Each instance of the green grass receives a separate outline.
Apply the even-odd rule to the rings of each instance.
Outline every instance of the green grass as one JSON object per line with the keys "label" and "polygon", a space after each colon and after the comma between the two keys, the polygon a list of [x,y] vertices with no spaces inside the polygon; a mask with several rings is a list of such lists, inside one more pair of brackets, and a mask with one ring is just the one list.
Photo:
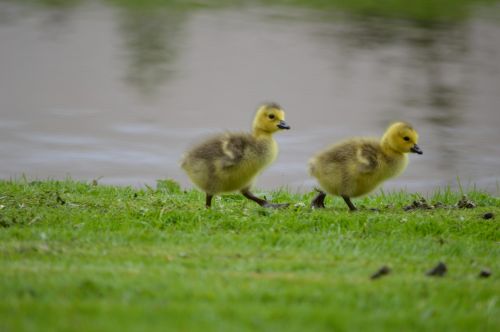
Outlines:
{"label": "green grass", "polygon": [[[213,210],[203,209],[203,194],[195,190],[184,192],[173,182],[160,182],[158,187],[141,189],[94,185],[71,181],[19,181],[0,181],[0,331],[251,331],[412,331],[498,331],[500,327],[500,247],[500,198],[479,192],[472,192],[468,195],[478,206],[474,209],[459,209],[453,206],[461,195],[446,190],[427,198],[431,202],[439,201],[447,206],[438,209],[403,211],[417,197],[406,193],[380,194],[354,200],[361,212],[349,213],[341,200],[329,198],[325,211],[311,211],[307,206],[313,194],[290,194],[284,191],[260,193],[275,201],[289,201],[296,205],[284,210],[265,210],[237,195],[228,195],[217,199]],[[450,270],[443,278],[429,277],[424,273],[439,261],[445,262]],[[368,277],[385,263],[391,267],[392,273],[376,281]],[[492,269],[491,278],[481,279],[476,276],[482,268]],[[493,211],[495,219],[484,220],[482,214]],[[381,209],[376,213],[367,208]]]}

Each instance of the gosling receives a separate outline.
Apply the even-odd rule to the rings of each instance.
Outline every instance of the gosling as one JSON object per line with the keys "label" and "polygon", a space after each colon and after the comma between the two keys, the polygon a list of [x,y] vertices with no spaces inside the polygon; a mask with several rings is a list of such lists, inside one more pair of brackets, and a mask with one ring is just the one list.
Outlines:
{"label": "gosling", "polygon": [[409,123],[398,122],[389,126],[385,133],[380,140],[368,138],[352,138],[333,145],[320,152],[309,161],[309,173],[315,177],[323,190],[316,189],[318,193],[311,203],[311,208],[325,208],[324,201],[327,193],[342,197],[351,211],[357,210],[350,199],[369,193],[385,180],[396,176],[403,172],[408,163],[408,152],[424,154],[418,145],[418,133]]}
{"label": "gosling", "polygon": [[239,191],[247,198],[264,207],[277,208],[289,206],[287,204],[274,204],[255,196],[250,190],[255,177],[275,160],[278,154],[278,146],[272,135],[278,131],[291,129],[285,121],[285,113],[277,103],[268,103],[259,107],[254,118],[251,133],[224,133],[210,138],[186,152],[180,165],[193,183],[206,193],[206,208],[210,207],[214,195],[221,193]]}

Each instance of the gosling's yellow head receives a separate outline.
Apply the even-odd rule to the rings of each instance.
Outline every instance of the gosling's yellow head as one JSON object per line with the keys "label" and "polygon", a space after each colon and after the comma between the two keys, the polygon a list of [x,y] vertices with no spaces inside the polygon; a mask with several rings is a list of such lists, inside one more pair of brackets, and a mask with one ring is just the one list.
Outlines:
{"label": "gosling's yellow head", "polygon": [[267,103],[259,107],[253,122],[253,128],[254,132],[266,133],[271,134],[279,130],[290,129],[290,127],[285,121],[285,113],[279,105],[275,103]]}
{"label": "gosling's yellow head", "polygon": [[419,154],[423,154],[423,152],[418,145],[418,140],[419,136],[416,130],[412,126],[407,123],[402,122],[398,122],[392,124],[386,131],[382,139],[383,145],[388,145],[391,149],[400,153],[408,153],[410,152]]}

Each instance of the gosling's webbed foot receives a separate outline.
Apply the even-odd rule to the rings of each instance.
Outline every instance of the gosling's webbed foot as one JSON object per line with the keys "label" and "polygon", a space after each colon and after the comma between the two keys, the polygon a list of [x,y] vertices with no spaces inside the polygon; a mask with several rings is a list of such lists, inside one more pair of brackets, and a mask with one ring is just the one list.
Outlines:
{"label": "gosling's webbed foot", "polygon": [[325,208],[325,206],[324,201],[326,197],[326,193],[320,190],[316,189],[318,192],[318,193],[311,203],[311,208],[315,209],[320,208]]}
{"label": "gosling's webbed foot", "polygon": [[255,202],[261,206],[261,207],[268,208],[285,208],[289,206],[289,203],[272,203],[267,201],[267,200],[259,198],[254,195],[248,190],[250,189],[245,189],[241,191],[241,192],[245,197]]}

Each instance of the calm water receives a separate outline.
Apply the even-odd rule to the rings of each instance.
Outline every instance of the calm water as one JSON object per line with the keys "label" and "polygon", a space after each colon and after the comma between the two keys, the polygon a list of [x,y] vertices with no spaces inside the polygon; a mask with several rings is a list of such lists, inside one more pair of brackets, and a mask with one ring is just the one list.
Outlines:
{"label": "calm water", "polygon": [[0,1],[0,178],[66,178],[89,180],[100,178],[101,183],[141,186],[162,178],[172,178],[189,187],[189,181],[177,165],[184,149],[204,135],[222,130],[248,130],[256,107],[261,101],[277,101],[284,107],[292,130],[277,135],[281,153],[276,163],[259,178],[256,186],[268,189],[285,185],[297,190],[306,190],[315,184],[307,175],[306,162],[313,152],[341,138],[354,135],[379,136],[391,120],[411,121],[421,134],[422,156],[412,155],[408,170],[399,178],[388,182],[383,188],[427,192],[445,185],[455,185],[458,176],[464,186],[473,185],[497,194],[500,176],[500,30],[499,7],[477,8],[465,19],[455,23],[418,25],[407,21],[370,18],[353,18],[331,10],[322,11],[297,7],[259,7],[245,6],[213,8],[145,10],[114,6],[107,2],[83,2],[57,7],[37,5],[33,2]]}

